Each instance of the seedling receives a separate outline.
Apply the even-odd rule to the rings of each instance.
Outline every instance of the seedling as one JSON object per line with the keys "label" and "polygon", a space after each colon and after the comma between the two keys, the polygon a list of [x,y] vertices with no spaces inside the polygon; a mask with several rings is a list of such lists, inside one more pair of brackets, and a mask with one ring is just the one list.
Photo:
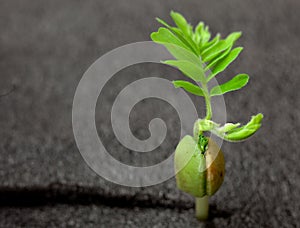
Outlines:
{"label": "seedling", "polygon": [[[227,141],[234,142],[242,141],[253,135],[261,126],[263,115],[260,113],[252,117],[248,123],[242,126],[240,123],[227,123],[223,125],[212,121],[212,110],[211,99],[216,96],[220,95],[243,88],[248,82],[249,78],[248,74],[238,74],[226,83],[214,87],[209,90],[208,83],[215,77],[222,72],[236,59],[243,49],[242,47],[233,48],[236,41],[241,36],[241,32],[233,32],[224,39],[218,34],[212,39],[208,27],[201,21],[194,29],[181,14],[172,11],[171,16],[176,25],[175,28],[159,18],[156,19],[165,27],[160,27],[157,32],[152,32],[151,37],[154,42],[164,45],[167,49],[175,58],[175,60],[168,60],[163,63],[177,68],[186,76],[196,83],[182,80],[173,81],[175,88],[182,88],[186,91],[193,94],[204,98],[206,105],[206,118],[196,120],[194,127],[194,136],[186,135],[179,143],[175,152],[175,164],[176,182],[179,189],[195,197],[195,203],[196,217],[200,220],[206,220],[208,217],[208,198],[217,192],[224,179],[225,169],[225,165],[223,153],[215,142],[203,134],[206,132],[210,132]],[[190,160],[186,161],[188,157]]]}

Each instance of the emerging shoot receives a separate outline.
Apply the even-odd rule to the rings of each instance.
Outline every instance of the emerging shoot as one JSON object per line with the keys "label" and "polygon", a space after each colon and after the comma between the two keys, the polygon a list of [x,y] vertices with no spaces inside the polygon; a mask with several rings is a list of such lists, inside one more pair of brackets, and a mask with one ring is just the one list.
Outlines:
{"label": "emerging shoot", "polygon": [[[263,115],[260,113],[252,117],[250,121],[245,125],[241,126],[240,123],[227,123],[222,126],[218,123],[212,122],[212,115],[211,98],[215,96],[219,96],[229,92],[241,89],[248,83],[249,77],[247,74],[238,74],[226,83],[216,86],[209,90],[207,84],[215,77],[222,72],[236,59],[243,49],[242,47],[234,47],[235,42],[239,39],[242,33],[238,32],[231,33],[223,40],[219,33],[214,37],[212,37],[208,27],[201,21],[194,29],[181,14],[172,11],[171,16],[176,26],[172,26],[157,17],[157,21],[163,25],[158,31],[151,34],[151,39],[155,42],[164,45],[167,49],[175,58],[175,60],[167,60],[162,63],[175,67],[195,83],[183,80],[172,81],[176,88],[182,88],[186,91],[193,94],[204,98],[206,105],[206,114],[205,118],[196,120],[194,127],[194,137],[187,135],[181,140],[176,149],[175,156],[175,168],[177,185],[179,189],[195,197],[195,201],[196,217],[200,220],[206,220],[208,217],[208,197],[216,193],[223,181],[225,173],[225,163],[223,153],[215,142],[203,134],[208,131],[227,141],[238,142],[246,139],[253,135],[261,126]],[[187,158],[192,158],[188,161],[187,162]]]}

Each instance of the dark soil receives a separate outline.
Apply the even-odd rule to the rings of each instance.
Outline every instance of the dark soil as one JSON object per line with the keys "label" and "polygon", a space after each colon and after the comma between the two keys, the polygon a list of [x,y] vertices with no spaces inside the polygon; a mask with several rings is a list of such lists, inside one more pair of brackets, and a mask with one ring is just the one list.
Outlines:
{"label": "dark soil", "polygon": [[[46,1],[42,0],[22,1],[24,0],[0,1],[0,94],[4,94],[14,88],[10,93],[0,98],[0,227],[55,227],[59,226],[90,227],[190,227],[198,226],[209,227],[300,227],[300,171],[299,167],[300,91],[300,66],[299,62],[300,44],[300,31],[299,20],[300,2],[296,0],[279,1],[275,0],[202,0],[183,1],[177,0],[152,1],[140,0],[62,1],[56,0]],[[243,55],[217,80],[221,83],[244,71],[251,76],[250,83],[243,90],[226,95],[227,115],[230,122],[245,122],[254,114],[261,112],[265,115],[262,129],[248,141],[239,144],[224,143],[222,147],[226,161],[226,174],[223,186],[211,199],[211,217],[207,223],[200,223],[194,218],[193,199],[177,190],[173,179],[156,186],[138,189],[118,186],[104,180],[91,171],[82,158],[76,146],[72,132],[71,113],[74,93],[83,73],[97,58],[112,49],[128,43],[149,40],[149,34],[160,26],[153,18],[160,17],[169,21],[169,12],[172,9],[182,12],[193,25],[201,19],[207,23],[213,33],[220,32],[224,36],[233,31],[243,31],[243,35],[238,44],[244,47]],[[104,90],[98,105],[96,119],[100,137],[113,152],[113,156],[127,163],[142,165],[155,164],[172,153],[178,141],[178,117],[172,108],[160,101],[150,99],[140,104],[132,114],[133,122],[132,127],[138,137],[147,137],[148,132],[144,121],[156,117],[155,108],[166,121],[171,133],[159,150],[145,158],[122,147],[114,137],[106,111],[110,109],[114,97],[123,86],[138,78],[163,75],[171,79],[182,77],[175,70],[155,64],[142,64],[121,71],[109,82],[111,86]]]}

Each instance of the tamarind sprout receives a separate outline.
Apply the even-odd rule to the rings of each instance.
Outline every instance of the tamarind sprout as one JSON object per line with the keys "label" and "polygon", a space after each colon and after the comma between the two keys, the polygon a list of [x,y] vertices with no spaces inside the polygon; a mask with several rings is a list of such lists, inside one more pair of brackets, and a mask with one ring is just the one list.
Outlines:
{"label": "tamarind sprout", "polygon": [[[177,187],[181,190],[195,197],[202,197],[206,195],[211,196],[216,193],[222,184],[224,179],[225,171],[225,162],[224,157],[222,152],[216,143],[210,138],[202,137],[195,140],[196,137],[194,137],[187,135],[180,141],[176,149],[175,154],[175,167],[176,179]],[[207,145],[205,148],[204,152],[199,144],[199,140],[202,140],[207,139]]]}

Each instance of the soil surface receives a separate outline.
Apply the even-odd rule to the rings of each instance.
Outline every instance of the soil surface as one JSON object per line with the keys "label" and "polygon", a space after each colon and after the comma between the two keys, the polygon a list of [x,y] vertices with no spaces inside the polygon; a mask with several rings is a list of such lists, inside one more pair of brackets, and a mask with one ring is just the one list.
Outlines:
{"label": "soil surface", "polygon": [[[23,1],[23,0],[0,1],[0,94],[7,94],[0,98],[0,227],[202,227],[300,227],[300,172],[299,168],[300,90],[299,38],[300,34],[299,17],[300,1],[296,0],[242,0],[195,0],[189,1],[171,0],[157,1],[139,0],[89,1],[54,0],[48,1],[41,0]],[[205,223],[200,223],[194,218],[193,199],[177,190],[174,178],[156,186],[139,188],[124,187],[109,182],[95,174],[83,160],[75,143],[72,128],[72,103],[76,88],[84,72],[94,61],[107,52],[122,45],[134,42],[149,40],[149,34],[160,26],[153,18],[160,17],[170,22],[169,13],[172,9],[181,12],[195,25],[200,19],[208,24],[213,34],[219,32],[224,36],[233,31],[243,31],[243,36],[237,43],[245,48],[239,59],[218,78],[219,83],[225,82],[238,73],[247,72],[250,76],[250,82],[242,91],[225,94],[228,122],[245,122],[253,115],[259,112],[264,114],[263,126],[255,136],[242,143],[223,143],[222,147],[226,162],[226,175],[222,187],[210,200],[210,219]],[[151,153],[140,154],[124,148],[117,140],[111,127],[109,112],[114,99],[124,86],[142,77],[159,76],[172,80],[183,78],[176,70],[157,64],[148,63],[130,67],[121,71],[112,78],[102,92],[97,104],[96,122],[100,138],[114,157],[125,163],[142,166],[155,164],[171,155],[178,142],[180,126],[178,116],[170,105],[156,99],[147,99],[136,106],[130,118],[133,134],[142,139],[149,137],[148,122],[157,116],[164,120],[168,128],[167,138],[160,147]],[[193,98],[199,105],[199,113],[204,114],[203,101]]]}

